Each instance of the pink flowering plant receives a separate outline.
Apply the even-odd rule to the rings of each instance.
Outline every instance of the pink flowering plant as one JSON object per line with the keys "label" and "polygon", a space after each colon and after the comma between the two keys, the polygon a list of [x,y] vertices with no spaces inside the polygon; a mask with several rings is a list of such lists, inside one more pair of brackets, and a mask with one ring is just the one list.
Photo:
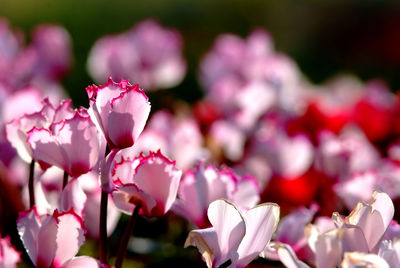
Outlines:
{"label": "pink flowering plant", "polygon": [[[198,75],[205,94],[193,105],[177,99],[168,91],[154,91],[177,86],[184,78],[187,66],[182,54],[183,40],[179,33],[152,20],[144,20],[125,33],[102,37],[94,44],[88,56],[87,69],[98,85],[86,86],[88,106],[75,108],[73,99],[68,99],[60,84],[70,68],[72,39],[64,28],[52,24],[35,27],[30,43],[24,45],[18,30],[12,29],[6,20],[0,19],[0,254],[0,267],[36,266],[41,268],[56,267],[124,267],[173,266],[221,268],[230,267],[400,267],[400,214],[396,208],[400,200],[400,162],[399,137],[400,95],[395,95],[380,81],[361,82],[351,77],[338,78],[318,86],[306,81],[294,60],[275,49],[271,35],[265,29],[257,29],[244,38],[229,33],[219,36],[200,61]],[[85,84],[78,93],[85,96]]]}

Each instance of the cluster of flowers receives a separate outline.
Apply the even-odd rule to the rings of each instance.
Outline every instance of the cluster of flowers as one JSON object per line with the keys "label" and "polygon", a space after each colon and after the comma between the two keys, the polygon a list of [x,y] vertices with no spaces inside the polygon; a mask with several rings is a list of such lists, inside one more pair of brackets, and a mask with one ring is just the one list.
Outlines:
{"label": "cluster of flowers", "polygon": [[[288,267],[309,267],[306,263],[319,267],[400,266],[400,230],[392,201],[400,198],[400,147],[399,138],[400,99],[381,82],[375,81],[365,84],[348,77],[338,79],[319,88],[305,81],[293,60],[274,50],[271,38],[264,30],[256,30],[245,39],[229,34],[221,35],[201,63],[199,75],[206,95],[194,105],[193,109],[174,107],[176,114],[162,110],[153,112],[148,122],[150,103],[142,88],[123,79],[138,81],[151,90],[171,87],[182,80],[187,68],[181,54],[181,38],[176,31],[165,29],[153,21],[142,22],[126,33],[102,38],[94,46],[88,58],[88,69],[97,82],[111,75],[117,82],[110,79],[103,85],[86,87],[90,108],[71,109],[71,100],[65,99],[58,85],[62,75],[70,66],[70,40],[65,30],[56,26],[41,26],[35,32],[32,44],[23,49],[20,35],[10,29],[6,21],[0,21],[0,120],[2,134],[0,138],[0,182],[5,190],[2,194],[2,218],[10,199],[19,215],[1,225],[1,232],[9,234],[16,227],[30,260],[38,267],[101,267],[109,265],[107,239],[116,227],[121,212],[131,216],[116,257],[115,266],[121,267],[137,216],[160,217],[171,211],[201,229],[189,231],[184,247],[196,246],[208,267],[245,267],[259,256],[269,260],[278,260]],[[6,237],[0,240],[0,263],[7,267],[15,267],[21,256]],[[99,239],[100,260],[87,256],[76,256],[86,237]],[[341,212],[353,210],[346,218],[340,215],[337,211]],[[43,98],[49,89],[51,98]]]}

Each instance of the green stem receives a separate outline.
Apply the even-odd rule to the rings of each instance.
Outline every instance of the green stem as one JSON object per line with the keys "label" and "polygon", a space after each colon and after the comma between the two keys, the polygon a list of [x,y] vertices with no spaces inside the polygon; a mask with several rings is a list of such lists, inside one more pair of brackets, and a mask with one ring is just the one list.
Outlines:
{"label": "green stem", "polygon": [[99,245],[100,249],[100,259],[103,264],[108,264],[108,258],[107,251],[108,247],[107,234],[107,214],[108,198],[108,194],[106,191],[102,190],[101,194],[100,215],[100,223],[99,227],[100,237]]}
{"label": "green stem", "polygon": [[121,241],[117,254],[115,266],[115,268],[121,268],[125,257],[128,245],[129,240],[133,233],[134,228],[136,221],[137,220],[139,211],[141,207],[141,204],[137,204],[130,218],[123,235]]}
{"label": "green stem", "polygon": [[62,189],[64,189],[68,183],[68,173],[65,171],[64,170],[63,181]]}
{"label": "green stem", "polygon": [[29,196],[30,208],[31,208],[35,205],[35,201],[34,184],[34,173],[35,161],[33,158],[30,164],[29,175],[28,190],[29,188]]}

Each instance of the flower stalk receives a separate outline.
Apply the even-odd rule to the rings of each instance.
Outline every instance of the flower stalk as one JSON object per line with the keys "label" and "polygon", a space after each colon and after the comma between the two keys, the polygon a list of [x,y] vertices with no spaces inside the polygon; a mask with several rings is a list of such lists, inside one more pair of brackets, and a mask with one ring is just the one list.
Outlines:
{"label": "flower stalk", "polygon": [[118,251],[116,259],[115,268],[121,268],[125,257],[128,245],[129,240],[133,233],[134,228],[136,221],[138,217],[138,214],[141,208],[141,204],[137,204],[139,205],[135,206],[134,210],[130,218],[123,235],[121,241]]}
{"label": "flower stalk", "polygon": [[30,164],[29,175],[28,189],[29,187],[29,198],[30,208],[32,208],[35,204],[34,184],[34,171],[35,161],[33,158]]}

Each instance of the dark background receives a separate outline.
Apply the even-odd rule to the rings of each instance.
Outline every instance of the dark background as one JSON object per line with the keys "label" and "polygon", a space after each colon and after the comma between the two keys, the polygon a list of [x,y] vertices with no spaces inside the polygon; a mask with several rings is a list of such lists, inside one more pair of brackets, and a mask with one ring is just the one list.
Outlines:
{"label": "dark background", "polygon": [[174,96],[192,102],[200,97],[202,93],[196,78],[198,62],[213,43],[218,34],[229,32],[245,37],[256,27],[262,27],[268,30],[275,41],[276,49],[287,54],[295,59],[305,76],[315,83],[320,83],[340,73],[352,73],[364,80],[375,78],[383,78],[394,92],[400,88],[400,1],[344,0],[327,1],[309,0],[279,0],[275,1],[259,0],[208,0],[200,1],[178,0],[150,0],[142,1],[102,0],[68,0],[64,1],[52,0],[0,0],[0,16],[8,19],[12,27],[21,29],[26,33],[28,43],[30,32],[37,23],[57,23],[63,25],[72,36],[74,53],[74,67],[64,81],[64,85],[76,104],[87,105],[87,99],[84,88],[93,82],[86,71],[86,61],[89,49],[97,39],[106,34],[113,34],[125,31],[141,20],[148,18],[154,18],[164,26],[176,28],[184,37],[184,54],[189,64],[188,74],[182,84],[170,91]]}

